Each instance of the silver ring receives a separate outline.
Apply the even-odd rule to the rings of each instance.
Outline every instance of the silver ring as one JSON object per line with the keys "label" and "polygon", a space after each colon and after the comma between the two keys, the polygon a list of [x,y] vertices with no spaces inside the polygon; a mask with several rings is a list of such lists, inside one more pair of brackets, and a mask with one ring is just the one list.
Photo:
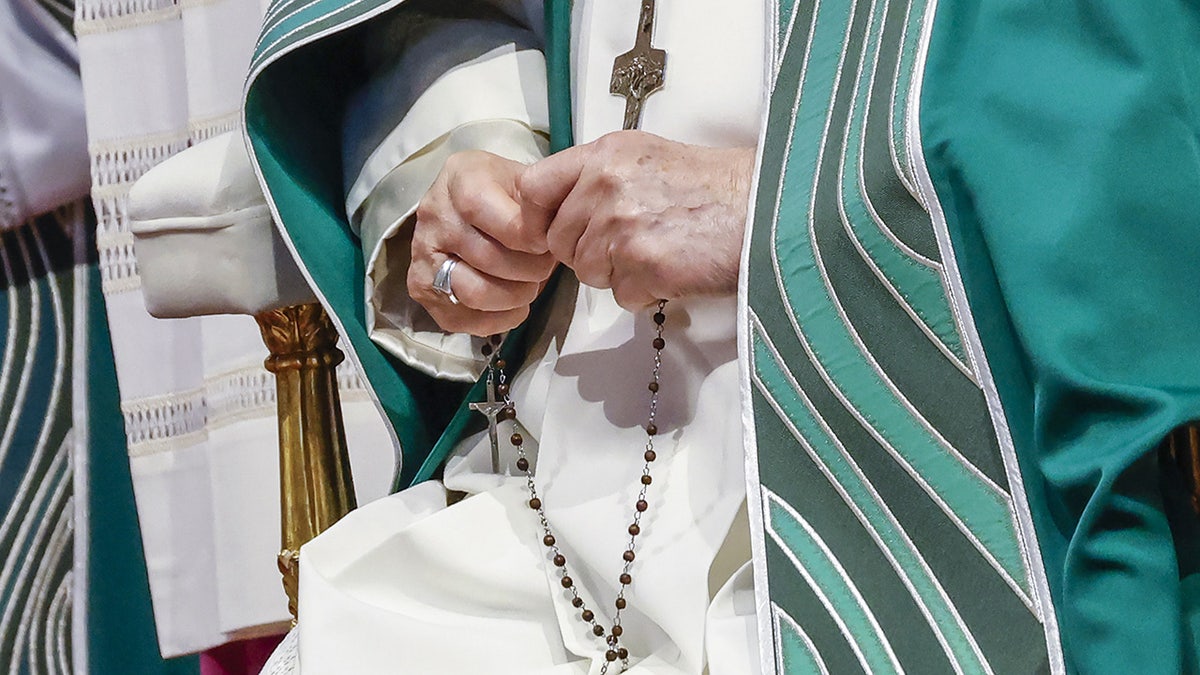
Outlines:
{"label": "silver ring", "polygon": [[451,273],[460,260],[450,256],[440,267],[436,273],[431,287],[436,291],[446,296],[452,304],[458,305],[459,301],[452,289]]}

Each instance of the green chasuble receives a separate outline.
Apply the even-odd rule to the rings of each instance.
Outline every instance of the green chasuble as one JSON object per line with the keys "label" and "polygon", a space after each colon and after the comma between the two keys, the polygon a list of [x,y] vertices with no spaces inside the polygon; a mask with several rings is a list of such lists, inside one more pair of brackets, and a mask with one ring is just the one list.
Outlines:
{"label": "green chasuble", "polygon": [[[1200,317],[1200,268],[1186,263],[1200,248],[1200,221],[1190,197],[1199,193],[1200,20],[1183,2],[1067,3],[1044,0],[785,0],[771,4],[773,73],[743,269],[740,318],[750,507],[763,670],[772,673],[1196,673],[1196,520],[1159,466],[1155,449],[1169,430],[1200,415],[1200,359],[1191,327]],[[355,86],[355,65],[339,58],[371,19],[400,5],[400,0],[277,0],[268,12],[247,88],[245,129],[258,172],[287,242],[338,325],[394,431],[403,460],[399,486],[428,477],[465,429],[460,386],[434,382],[392,359],[370,341],[365,330],[362,253],[342,211],[337,132],[344,94]],[[562,139],[565,98],[566,2],[549,2],[552,118]]]}

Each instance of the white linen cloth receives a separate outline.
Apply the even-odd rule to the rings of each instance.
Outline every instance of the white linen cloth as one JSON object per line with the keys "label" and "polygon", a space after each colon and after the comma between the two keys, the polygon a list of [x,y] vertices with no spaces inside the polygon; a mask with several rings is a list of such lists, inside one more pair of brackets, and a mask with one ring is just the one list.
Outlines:
{"label": "white linen cloth", "polygon": [[[158,320],[148,314],[128,217],[129,190],[144,173],[184,148],[237,128],[243,83],[264,9],[258,0],[78,0],[76,17],[92,177],[92,197],[98,217],[99,264],[112,337],[133,479],[160,648],[164,658],[194,652],[232,640],[285,631],[289,618],[276,564],[279,541],[278,449],[274,380],[261,366],[266,352],[252,317],[230,315]],[[356,372],[347,363],[338,373],[359,503],[387,494],[395,459],[388,435]],[[177,193],[205,202],[183,175]],[[256,191],[253,174],[234,178]],[[180,260],[192,259],[197,252],[181,246]],[[186,294],[194,286],[179,284],[176,291]]]}
{"label": "white linen cloth", "polygon": [[[502,473],[494,473],[486,433],[464,441],[448,463],[443,484],[429,482],[359,509],[302,549],[298,651],[303,673],[371,673],[564,675],[600,672],[605,647],[571,606],[542,540],[511,446],[502,440]],[[622,620],[635,674],[745,675],[756,670],[757,642],[744,501],[743,455],[735,338],[735,298],[676,301],[668,305],[653,479]],[[654,335],[648,311],[633,316],[615,305],[611,293],[564,282],[560,286],[539,339],[511,388],[526,447],[536,458],[536,478],[550,523],[581,594],[606,627],[610,622],[641,473]],[[666,87],[647,102],[642,129],[681,141],[716,146],[750,146],[756,142],[764,89],[767,27],[761,3],[729,3],[718,0],[659,0],[655,45],[668,51]],[[573,62],[576,141],[584,144],[620,127],[625,103],[608,92],[613,58],[632,47],[640,0],[582,0],[574,4]],[[368,310],[388,349],[400,333],[419,343],[420,333],[407,323],[417,310],[385,311],[406,302],[402,225],[416,198],[397,208],[383,258],[375,256]],[[517,116],[489,141],[492,150],[518,157],[529,148],[520,142],[540,121]],[[443,362],[457,350],[458,365],[480,364],[465,342],[434,341]],[[460,99],[425,100],[420,109],[455,119],[439,109],[464,105]],[[383,179],[375,187],[419,197],[418,178],[401,186]],[[467,498],[447,507],[447,490],[467,493]],[[512,69],[521,69],[517,52],[505,57]],[[418,350],[396,350],[398,357],[413,359]],[[415,364],[444,372],[444,364]],[[528,90],[511,96],[541,96]]]}

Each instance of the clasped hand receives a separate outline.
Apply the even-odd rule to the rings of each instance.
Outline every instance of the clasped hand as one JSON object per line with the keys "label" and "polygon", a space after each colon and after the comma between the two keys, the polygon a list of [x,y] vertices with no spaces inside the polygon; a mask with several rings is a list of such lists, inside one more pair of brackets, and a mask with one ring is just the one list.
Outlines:
{"label": "clasped hand", "polygon": [[[685,145],[639,131],[613,132],[592,143],[571,148],[528,166],[480,151],[453,154],[417,208],[407,285],[412,298],[423,306],[444,330],[486,336],[518,326],[559,262],[571,268],[582,283],[598,288],[611,288],[618,304],[632,312],[658,300],[735,293],[753,164],[752,148],[722,149]],[[460,260],[451,277],[457,304],[431,287],[437,269],[451,256]]]}

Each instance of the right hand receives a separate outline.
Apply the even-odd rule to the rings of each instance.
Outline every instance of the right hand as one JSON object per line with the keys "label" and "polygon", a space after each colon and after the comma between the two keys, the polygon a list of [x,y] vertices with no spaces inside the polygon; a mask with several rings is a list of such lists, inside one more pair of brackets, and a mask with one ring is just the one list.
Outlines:
{"label": "right hand", "polygon": [[[443,330],[485,336],[513,329],[528,316],[530,306],[557,265],[547,246],[544,232],[530,231],[523,223],[515,185],[526,166],[486,152],[470,151],[450,155],[435,181],[417,207],[407,285],[411,297],[424,307]],[[452,289],[459,302],[457,306],[431,286],[437,271],[450,256],[460,259],[452,274]]]}

